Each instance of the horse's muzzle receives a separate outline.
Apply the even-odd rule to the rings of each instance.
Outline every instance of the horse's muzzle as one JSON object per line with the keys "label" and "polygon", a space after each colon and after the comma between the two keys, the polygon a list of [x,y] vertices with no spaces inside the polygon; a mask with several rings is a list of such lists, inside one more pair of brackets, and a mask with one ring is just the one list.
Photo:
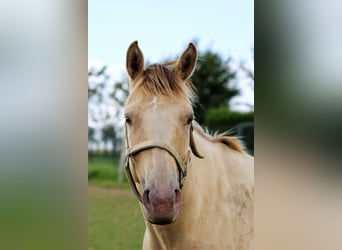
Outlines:
{"label": "horse's muzzle", "polygon": [[142,200],[145,210],[145,212],[148,218],[149,222],[153,224],[164,225],[174,223],[178,215],[180,209],[181,203],[181,193],[180,189],[169,191],[161,191],[159,190],[155,191],[146,189],[143,194]]}

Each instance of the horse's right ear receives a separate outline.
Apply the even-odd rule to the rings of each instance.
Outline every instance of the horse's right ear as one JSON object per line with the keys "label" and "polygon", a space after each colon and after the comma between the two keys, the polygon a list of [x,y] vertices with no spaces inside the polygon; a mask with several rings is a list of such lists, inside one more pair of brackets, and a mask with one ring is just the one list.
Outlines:
{"label": "horse's right ear", "polygon": [[144,66],[144,59],[143,54],[139,47],[138,46],[138,41],[134,41],[129,47],[127,51],[126,60],[126,68],[129,75],[132,80],[134,80],[143,72]]}

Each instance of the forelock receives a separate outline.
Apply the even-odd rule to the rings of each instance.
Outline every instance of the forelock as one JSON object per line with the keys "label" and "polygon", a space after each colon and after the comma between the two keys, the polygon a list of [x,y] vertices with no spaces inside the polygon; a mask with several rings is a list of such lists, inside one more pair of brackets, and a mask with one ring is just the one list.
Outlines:
{"label": "forelock", "polygon": [[189,81],[182,82],[180,78],[173,70],[174,66],[174,62],[171,62],[163,64],[153,64],[146,68],[142,75],[141,79],[139,79],[137,83],[136,90],[142,89],[146,95],[163,96],[168,96],[174,99],[186,99],[192,103],[194,102],[195,97],[192,85]]}

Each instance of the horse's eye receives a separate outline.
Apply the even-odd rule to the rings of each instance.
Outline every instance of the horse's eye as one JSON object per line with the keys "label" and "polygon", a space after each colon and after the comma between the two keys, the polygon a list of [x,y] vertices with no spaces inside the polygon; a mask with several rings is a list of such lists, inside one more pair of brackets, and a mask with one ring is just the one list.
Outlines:
{"label": "horse's eye", "polygon": [[188,118],[187,122],[188,126],[194,119],[194,117],[192,116]]}
{"label": "horse's eye", "polygon": [[132,121],[130,117],[125,117],[125,122],[129,125],[133,124],[132,123]]}

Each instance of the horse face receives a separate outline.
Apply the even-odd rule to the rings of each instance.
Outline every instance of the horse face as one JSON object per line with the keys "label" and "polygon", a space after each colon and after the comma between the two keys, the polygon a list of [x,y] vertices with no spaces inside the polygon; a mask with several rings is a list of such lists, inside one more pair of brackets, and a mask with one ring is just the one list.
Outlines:
{"label": "horse face", "polygon": [[[197,59],[197,50],[191,42],[188,47],[174,63],[152,65],[144,71],[144,58],[137,42],[133,42],[128,49],[126,60],[127,71],[130,77],[130,83],[131,91],[126,103],[125,111],[126,117],[126,138],[130,147],[146,141],[152,140],[167,145],[177,152],[180,161],[185,162],[188,156],[190,144],[190,126],[193,116],[188,80],[195,68]],[[130,165],[133,178],[142,196],[142,201],[146,217],[153,224],[169,224],[176,220],[181,204],[180,175],[175,158],[166,150],[155,147],[139,152],[130,159],[134,163]]]}
{"label": "horse face", "polygon": [[[126,110],[127,133],[130,145],[136,145],[139,143],[151,140],[161,142],[173,148],[180,156],[182,163],[186,161],[190,143],[190,126],[193,116],[191,105],[186,103],[173,103],[169,100],[154,97],[146,98],[135,103],[128,104]],[[144,206],[145,214],[150,222],[156,224],[168,224],[174,222],[178,215],[181,203],[180,176],[178,168],[175,160],[171,154],[165,150],[158,148],[152,148],[140,152],[133,157],[134,164],[134,169],[131,169],[134,179],[138,186],[142,195],[142,202]]]}

